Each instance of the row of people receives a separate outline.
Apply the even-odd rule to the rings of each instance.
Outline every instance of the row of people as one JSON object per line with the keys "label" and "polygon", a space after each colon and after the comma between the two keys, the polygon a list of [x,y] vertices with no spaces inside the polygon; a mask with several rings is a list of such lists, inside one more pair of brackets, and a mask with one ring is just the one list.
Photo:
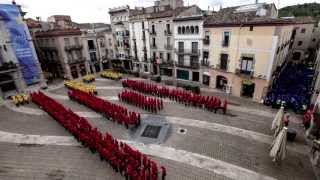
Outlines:
{"label": "row of people", "polygon": [[140,125],[141,117],[139,113],[133,112],[128,111],[126,108],[116,104],[114,104],[106,100],[104,100],[94,95],[82,92],[82,91],[75,90],[71,90],[67,93],[70,98],[70,99],[78,102],[92,109],[97,112],[102,113],[104,114],[106,118],[110,120],[118,123],[125,126],[127,128],[137,127]]}
{"label": "row of people", "polygon": [[206,109],[210,111],[214,111],[215,113],[220,109],[222,110],[224,114],[226,114],[228,102],[225,99],[223,103],[220,98],[215,97],[211,96],[205,96],[196,94],[192,92],[180,89],[170,88],[169,88],[165,86],[159,86],[155,84],[147,83],[146,83],[142,81],[138,81],[126,79],[122,81],[122,86],[139,92],[152,95],[157,96],[161,98],[168,98],[171,100],[173,100],[186,105],[187,106],[192,106]]}
{"label": "row of people", "polygon": [[110,70],[106,70],[108,71],[105,71],[100,74],[101,76],[101,77],[114,80],[120,80],[122,78],[122,74],[115,71]]}
{"label": "row of people", "polygon": [[145,110],[149,111],[153,113],[157,113],[159,111],[163,109],[163,100],[161,99],[154,98],[145,96],[141,94],[131,91],[126,90],[118,94],[118,97],[120,101],[122,101],[132,104],[141,108]]}
{"label": "row of people", "polygon": [[95,128],[91,126],[89,122],[86,119],[79,116],[69,109],[69,110],[59,103],[39,91],[38,93],[32,93],[31,96],[33,102],[38,105],[58,122],[67,130],[80,142],[86,147],[90,149],[92,153],[98,152],[102,161],[104,160],[108,162],[111,167],[117,172],[126,177],[126,179],[135,180],[155,180],[160,179],[164,180],[166,176],[166,167],[161,166],[159,170],[157,163],[146,156],[137,150],[134,149],[125,143],[121,142],[114,138],[108,133],[103,134]]}
{"label": "row of people", "polygon": [[65,81],[64,83],[65,87],[69,88],[67,89],[77,90],[90,94],[97,94],[97,90],[95,85],[91,85],[85,84],[81,82],[75,81]]}
{"label": "row of people", "polygon": [[28,104],[29,102],[29,96],[26,94],[16,94],[18,95],[11,96],[11,99],[13,103],[17,106],[23,105],[24,104]]}
{"label": "row of people", "polygon": [[91,83],[95,81],[95,76],[93,75],[87,74],[89,75],[84,76],[83,78],[83,82],[87,83]]}

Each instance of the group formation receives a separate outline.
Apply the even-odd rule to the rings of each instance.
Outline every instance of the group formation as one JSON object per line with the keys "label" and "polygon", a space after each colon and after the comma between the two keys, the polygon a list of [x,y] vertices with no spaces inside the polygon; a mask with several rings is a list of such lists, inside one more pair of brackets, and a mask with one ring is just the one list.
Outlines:
{"label": "group formation", "polygon": [[39,91],[38,93],[32,93],[31,98],[34,103],[38,105],[52,117],[57,121],[67,130],[80,142],[91,150],[92,153],[97,152],[99,153],[101,160],[107,161],[114,170],[122,175],[131,180],[150,180],[148,179],[156,180],[160,178],[164,180],[166,176],[166,169],[162,166],[159,168],[156,162],[155,162],[137,150],[134,149],[125,143],[121,142],[114,138],[108,133],[103,134],[95,128],[91,126],[89,122],[84,118],[80,117],[71,110],[66,109],[64,106]]}
{"label": "group formation", "polygon": [[16,94],[18,95],[11,96],[12,102],[17,106],[23,105],[24,104],[28,104],[29,102],[29,96],[26,94]]}
{"label": "group formation", "polygon": [[120,101],[123,101],[141,108],[147,111],[149,111],[153,113],[157,113],[159,111],[163,109],[163,100],[161,99],[154,98],[145,96],[141,94],[131,91],[126,90],[118,94],[118,97]]}
{"label": "group formation", "polygon": [[77,90],[70,90],[68,93],[69,98],[90,108],[95,111],[103,114],[108,119],[119,124],[124,125],[128,130],[128,128],[137,127],[139,126],[141,121],[141,117],[139,113],[133,112],[128,111],[126,108],[116,104],[114,104],[106,100],[104,100],[94,95],[90,94]]}
{"label": "group formation", "polygon": [[87,75],[83,77],[83,82],[88,83],[94,82],[95,80],[95,76],[93,75]]}
{"label": "group formation", "polygon": [[187,106],[192,106],[206,109],[210,111],[214,111],[215,113],[220,109],[222,110],[224,114],[226,114],[228,102],[225,100],[223,103],[219,98],[211,96],[205,96],[196,94],[192,92],[180,89],[170,88],[169,88],[165,86],[159,86],[154,84],[148,83],[146,83],[142,81],[138,81],[126,79],[122,81],[122,86],[142,93],[148,94],[162,98],[169,98],[170,100],[177,101],[177,102],[185,104]]}
{"label": "group formation", "polygon": [[101,77],[114,80],[120,80],[122,78],[122,74],[114,71],[108,70],[109,71],[105,71],[100,74],[101,76]]}
{"label": "group formation", "polygon": [[85,84],[81,82],[75,81],[65,81],[64,83],[65,87],[67,87],[69,89],[81,91],[89,94],[97,94],[96,86],[92,85]]}

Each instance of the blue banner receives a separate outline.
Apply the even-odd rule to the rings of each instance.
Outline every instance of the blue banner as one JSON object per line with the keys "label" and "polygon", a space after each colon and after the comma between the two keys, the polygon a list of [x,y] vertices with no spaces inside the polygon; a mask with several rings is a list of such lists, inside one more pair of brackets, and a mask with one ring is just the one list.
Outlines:
{"label": "blue banner", "polygon": [[11,45],[19,63],[24,78],[27,85],[30,85],[40,81],[40,77],[38,68],[36,64],[36,59],[34,56],[32,47],[31,47],[28,39],[28,35],[26,31],[28,31],[20,15],[19,9],[14,5],[4,4],[0,4],[0,17],[4,23],[6,29],[9,34]]}

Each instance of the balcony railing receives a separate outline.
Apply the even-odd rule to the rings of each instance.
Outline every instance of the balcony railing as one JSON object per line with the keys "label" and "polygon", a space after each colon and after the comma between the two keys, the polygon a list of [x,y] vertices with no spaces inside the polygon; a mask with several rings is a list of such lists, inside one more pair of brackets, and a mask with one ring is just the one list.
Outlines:
{"label": "balcony railing", "polygon": [[173,46],[168,44],[165,44],[164,47],[166,50],[172,50],[173,48]]}
{"label": "balcony railing", "polygon": [[73,64],[82,63],[87,60],[83,57],[84,58],[72,59],[68,59],[67,62],[69,64]]}
{"label": "balcony railing", "polygon": [[183,55],[187,55],[200,56],[200,50],[196,49],[175,49],[175,53],[178,54]]}
{"label": "balcony railing", "polygon": [[253,78],[254,76],[254,71],[247,70],[241,69],[236,69],[236,74],[243,77]]}
{"label": "balcony railing", "polygon": [[204,45],[209,45],[210,44],[210,40],[208,39],[204,39],[203,42]]}
{"label": "balcony railing", "polygon": [[152,36],[156,36],[158,34],[154,31],[151,31],[150,34]]}
{"label": "balcony railing", "polygon": [[0,66],[0,71],[6,71],[7,72],[8,71],[17,69],[17,65],[15,63],[11,62],[8,63],[6,62],[4,63]]}
{"label": "balcony railing", "polygon": [[167,61],[163,61],[160,63],[160,67],[170,67],[174,66],[174,62],[171,60]]}
{"label": "balcony railing", "polygon": [[172,32],[167,30],[164,31],[165,36],[172,36]]}
{"label": "balcony railing", "polygon": [[64,47],[65,51],[79,50],[80,50],[84,47],[81,45],[68,45],[70,46],[66,46]]}
{"label": "balcony railing", "polygon": [[208,60],[202,60],[201,62],[201,66],[208,67],[210,66],[210,64]]}
{"label": "balcony railing", "polygon": [[229,41],[223,41],[222,43],[222,47],[229,47],[229,43],[230,45]]}
{"label": "balcony railing", "polygon": [[157,45],[156,44],[152,44],[151,47],[151,49],[157,49]]}
{"label": "balcony railing", "polygon": [[190,62],[190,64],[188,65],[184,63],[186,62],[182,61],[178,61],[176,64],[177,67],[186,68],[195,69],[199,69],[200,67],[200,63],[198,62]]}
{"label": "balcony railing", "polygon": [[221,64],[217,64],[215,68],[215,69],[224,71],[228,71],[228,65],[224,66],[221,66]]}

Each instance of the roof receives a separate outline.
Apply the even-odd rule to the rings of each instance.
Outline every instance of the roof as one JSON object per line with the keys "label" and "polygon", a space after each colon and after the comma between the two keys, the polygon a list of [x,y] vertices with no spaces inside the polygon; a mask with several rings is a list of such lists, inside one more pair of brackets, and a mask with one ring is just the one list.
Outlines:
{"label": "roof", "polygon": [[178,15],[178,14],[184,10],[185,10],[189,7],[179,7],[175,9],[170,8],[164,11],[154,12],[156,13],[151,13],[149,17],[147,18],[150,19],[163,18],[170,17],[174,17]]}
{"label": "roof", "polygon": [[38,37],[51,37],[68,36],[77,35],[81,35],[81,33],[80,29],[51,29],[53,30],[44,31],[40,31],[35,33],[35,36]]}
{"label": "roof", "polygon": [[42,27],[40,22],[37,21],[31,18],[28,18],[25,20],[28,27],[29,28],[31,29],[36,28],[41,28]]}
{"label": "roof", "polygon": [[290,19],[282,19],[273,17],[271,10],[274,8],[274,4],[268,4],[262,3],[264,4],[249,5],[232,7],[221,9],[220,11],[216,12],[211,15],[206,17],[204,24],[205,27],[210,27],[233,26],[246,26],[253,25],[257,26],[280,25],[285,25],[295,23]]}
{"label": "roof", "polygon": [[314,24],[318,22],[312,17],[310,16],[302,16],[300,17],[294,17],[293,20],[293,22],[294,20],[296,24]]}
{"label": "roof", "polygon": [[93,29],[93,27],[96,28],[111,28],[110,24],[100,23],[74,23],[74,26],[81,29]]}

